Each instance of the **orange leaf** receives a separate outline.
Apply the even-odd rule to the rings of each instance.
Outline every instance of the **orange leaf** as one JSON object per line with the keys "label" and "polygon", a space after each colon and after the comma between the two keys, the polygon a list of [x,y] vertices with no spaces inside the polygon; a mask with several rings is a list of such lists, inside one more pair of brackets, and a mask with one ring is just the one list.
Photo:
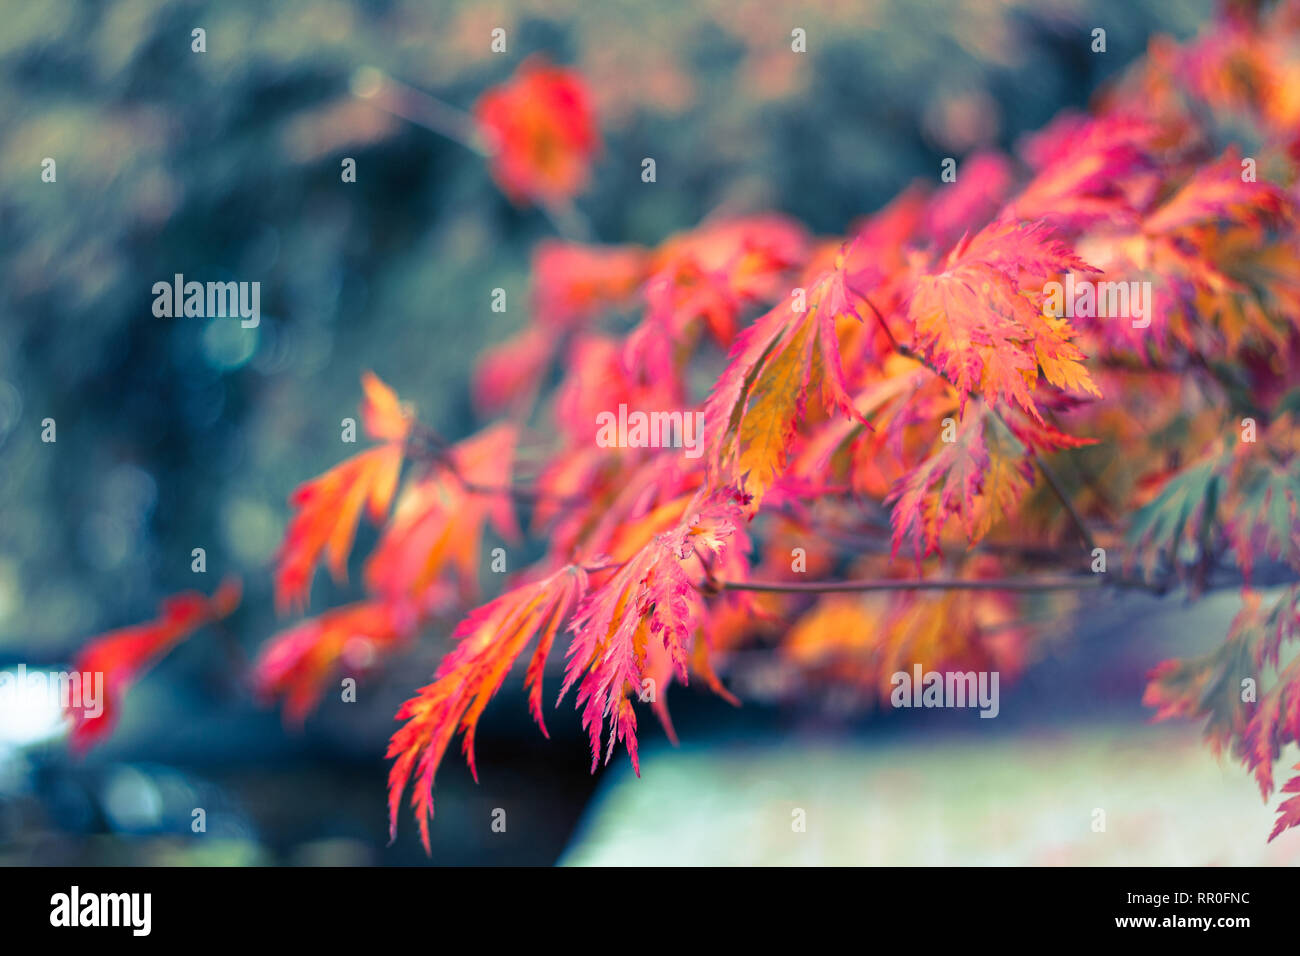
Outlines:
{"label": "orange leaf", "polygon": [[452,634],[459,643],[440,664],[434,681],[400,707],[395,719],[407,721],[390,739],[387,756],[394,761],[389,777],[390,837],[395,838],[400,800],[410,779],[415,776],[411,805],[415,811],[423,845],[430,852],[429,824],[433,816],[433,786],[439,764],[451,739],[458,730],[463,734],[463,749],[471,771],[477,782],[473,745],[477,721],[523,649],[536,634],[539,641],[525,678],[525,685],[530,688],[530,708],[541,725],[541,686],[543,666],[556,634],[587,587],[587,575],[580,567],[570,566],[541,581],[516,588],[471,613]]}
{"label": "orange leaf", "polygon": [[320,476],[298,487],[290,497],[290,505],[296,510],[287,527],[283,542],[275,560],[275,600],[278,611],[307,605],[312,576],[323,553],[335,580],[345,580],[347,562],[363,507],[373,522],[381,522],[388,511],[400,473],[413,416],[390,388],[370,372],[362,379],[364,395],[360,413],[367,433],[386,442],[342,462]]}
{"label": "orange leaf", "polygon": [[364,601],[331,610],[317,617],[305,620],[277,635],[262,649],[254,666],[253,678],[258,691],[266,697],[284,697],[286,722],[300,725],[318,702],[328,679],[342,664],[351,676],[370,668],[377,653],[391,650],[412,636],[418,620],[410,610],[374,601]]}
{"label": "orange leaf", "polygon": [[492,174],[508,197],[519,206],[533,201],[556,202],[567,200],[584,188],[589,177],[591,161],[601,144],[586,84],[578,73],[553,66],[538,56],[525,61],[509,81],[486,92],[475,105],[474,112],[490,145]]}
{"label": "orange leaf", "polygon": [[192,590],[167,598],[161,603],[155,620],[104,634],[94,638],[83,647],[73,662],[73,671],[83,675],[102,675],[103,695],[101,712],[92,716],[81,709],[68,708],[73,724],[69,740],[74,750],[84,751],[107,736],[116,720],[120,702],[130,685],[161,658],[201,626],[228,616],[239,605],[242,587],[238,577],[229,577],[211,598]]}
{"label": "orange leaf", "polygon": [[512,425],[497,424],[455,445],[449,453],[449,465],[441,465],[426,476],[409,484],[400,495],[392,518],[365,567],[367,588],[391,601],[414,600],[426,611],[430,601],[439,602],[438,588],[444,584],[448,571],[456,576],[462,596],[476,594],[480,547],[485,528],[489,521],[499,534],[512,541],[518,537],[511,498],[507,492],[517,431]]}

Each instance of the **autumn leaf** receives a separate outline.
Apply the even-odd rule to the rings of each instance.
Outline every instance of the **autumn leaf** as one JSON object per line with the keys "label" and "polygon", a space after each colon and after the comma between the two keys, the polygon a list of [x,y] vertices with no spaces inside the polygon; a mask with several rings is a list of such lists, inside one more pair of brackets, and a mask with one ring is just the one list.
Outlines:
{"label": "autumn leaf", "polygon": [[744,496],[728,491],[706,498],[700,507],[687,509],[687,518],[672,531],[658,535],[618,568],[605,583],[593,589],[578,608],[570,625],[573,635],[559,701],[577,684],[577,704],[591,743],[593,772],[600,762],[602,733],[608,720],[608,742],[604,757],[607,763],[618,740],[625,742],[635,770],[639,775],[635,716],[628,694],[641,694],[649,642],[658,641],[668,653],[676,676],[685,684],[688,680],[687,663],[694,631],[703,614],[703,600],[696,584],[711,561],[723,560],[743,521]]}
{"label": "autumn leaf", "polygon": [[[782,661],[807,677],[860,689],[876,699],[888,699],[892,676],[899,671],[910,672],[913,664],[921,661],[928,670],[994,670],[1009,676],[1022,670],[1032,629],[1017,619],[1017,601],[1007,594],[991,591],[903,591],[853,595],[825,595],[796,620],[780,650]],[[964,579],[994,578],[1005,572],[997,560],[984,554],[964,561],[957,575]]]}
{"label": "autumn leaf", "polygon": [[1033,178],[1009,203],[1002,217],[1007,221],[1044,221],[1070,236],[1096,225],[1116,226],[1136,222],[1139,208],[1147,204],[1155,162],[1153,154],[1160,128],[1143,117],[1119,114],[1095,118],[1066,112],[1025,142],[1022,151],[1035,170]]}
{"label": "autumn leaf", "polygon": [[1281,190],[1266,181],[1248,181],[1242,174],[1241,159],[1235,151],[1229,150],[1217,162],[1204,166],[1193,173],[1171,197],[1143,220],[1142,229],[1146,234],[1165,235],[1185,230],[1190,227],[1225,222],[1248,224],[1261,228],[1278,222],[1290,212],[1290,205]]}
{"label": "autumn leaf", "polygon": [[1082,362],[1084,353],[1072,342],[1075,333],[1066,319],[1045,313],[1045,283],[1063,272],[1088,273],[1096,272],[1058,241],[1046,225],[997,222],[955,246],[939,272],[918,276],[906,310],[914,329],[911,349],[948,378],[963,395],[980,395],[991,404],[1007,399],[1041,421],[1041,414],[1031,393],[1040,375],[1057,388],[1078,394],[1101,395]]}
{"label": "autumn leaf", "polygon": [[[425,431],[409,446],[416,468],[387,519],[413,422],[392,393],[368,379],[363,421],[379,444],[303,487],[276,571],[277,600],[302,604],[321,560],[341,578],[363,507],[383,526],[364,578],[370,597],[282,632],[259,659],[259,684],[300,717],[343,666],[350,673],[474,591],[487,535],[516,541],[515,515],[528,516],[535,560],[517,586],[468,616],[433,682],[404,706],[391,744],[391,820],[409,785],[427,849],[434,774],[457,732],[474,771],[474,735],[483,707],[536,636],[524,679],[540,725],[542,667],[559,631],[569,634],[560,698],[573,689],[596,767],[622,741],[638,771],[638,704],[647,703],[675,741],[665,692],[691,676],[725,696],[726,666],[740,650],[775,651],[778,686],[858,688],[869,701],[911,663],[1019,673],[1043,637],[1029,620],[1050,611],[1062,628],[1076,598],[1008,589],[893,589],[887,582],[949,577],[973,580],[1078,568],[1078,553],[1058,542],[1061,523],[1143,569],[1147,581],[1125,574],[1095,592],[1187,584],[1190,598],[1235,571],[1248,583],[1260,562],[1300,569],[1295,384],[1300,363],[1300,232],[1294,210],[1300,162],[1300,19],[1289,4],[1267,13],[1239,4],[1188,45],[1157,37],[1143,60],[1097,97],[1090,115],[1067,112],[1022,145],[1019,161],[991,152],[966,157],[958,181],[933,189],[918,183],[838,236],[817,238],[788,217],[714,215],[653,247],[544,240],[535,248],[530,322],[482,359],[473,386],[478,407],[510,418],[450,448]],[[1299,592],[1268,605],[1252,591],[1220,648],[1158,665],[1143,697],[1160,718],[1203,719],[1211,748],[1232,751],[1270,795],[1275,764],[1300,731]],[[599,145],[583,80],[535,58],[475,108],[497,180],[515,203],[543,203],[561,224]],[[621,409],[691,415],[705,393],[703,457],[674,448],[614,447],[597,438],[603,417]],[[1274,836],[1300,821],[1300,777],[1285,784]],[[869,594],[808,597],[856,575],[873,579]],[[532,481],[513,475],[516,444],[525,440]],[[1083,285],[1096,296],[1067,302],[1054,283]],[[750,528],[763,555],[751,569]],[[717,377],[715,344],[730,351]],[[1249,143],[1250,161],[1225,141]]]}
{"label": "autumn leaf", "polygon": [[579,326],[602,311],[625,308],[647,278],[651,265],[650,253],[641,247],[632,245],[602,246],[550,239],[539,243],[533,255],[533,309],[538,322],[551,331]]}
{"label": "autumn leaf", "polygon": [[545,734],[541,708],[542,678],[545,662],[556,635],[587,588],[587,576],[581,567],[567,566],[544,580],[518,587],[474,611],[452,632],[456,645],[439,666],[434,680],[401,707],[394,718],[406,722],[390,739],[387,756],[394,761],[389,776],[390,838],[395,838],[401,797],[414,777],[411,801],[426,852],[430,852],[429,824],[433,816],[433,785],[438,768],[449,742],[458,731],[463,735],[463,750],[475,781],[474,735],[479,717],[528,643],[536,636],[538,642],[525,677],[531,711]]}
{"label": "autumn leaf", "polygon": [[982,539],[998,521],[1013,513],[1015,507],[1033,482],[1034,466],[1024,444],[986,404],[969,404],[958,422],[951,422],[951,436],[941,435],[932,455],[896,484],[886,501],[894,506],[891,513],[893,553],[897,552],[905,540],[911,539],[917,559],[939,552],[941,531],[949,520],[958,520],[972,545]]}
{"label": "autumn leaf", "polygon": [[[1277,809],[1279,817],[1268,838],[1269,843],[1288,828],[1300,826],[1300,774],[1290,780],[1281,788],[1282,792],[1289,793],[1295,795],[1281,802]],[[1300,763],[1292,769],[1300,770]]]}
{"label": "autumn leaf", "polygon": [[594,444],[598,431],[597,416],[606,412],[614,413],[623,404],[634,412],[677,408],[683,404],[682,388],[670,341],[651,325],[643,323],[621,341],[608,336],[586,335],[577,337],[569,349],[567,364],[571,370],[568,379],[558,388],[554,398],[554,418],[556,425],[573,444]]}
{"label": "autumn leaf", "polygon": [[553,357],[554,336],[541,326],[530,325],[517,334],[488,349],[476,364],[474,379],[474,395],[476,407],[481,411],[490,413],[499,412],[534,397],[542,384],[542,380]]}
{"label": "autumn leaf", "polygon": [[[1234,471],[1228,492],[1231,499],[1225,509],[1224,524],[1225,535],[1234,548],[1240,565],[1248,578],[1258,556],[1281,561],[1300,571],[1300,461],[1293,457],[1282,460],[1259,454],[1245,473],[1239,476]],[[1264,447],[1259,443],[1243,443],[1238,447],[1248,449]],[[1277,423],[1295,429],[1289,417]]]}
{"label": "autumn leaf", "polygon": [[1013,182],[1013,172],[1008,159],[996,153],[979,153],[963,161],[959,180],[941,188],[928,203],[922,226],[922,234],[932,238],[936,248],[946,249],[969,232],[977,231],[987,225],[998,211]]}
{"label": "autumn leaf", "polygon": [[394,512],[364,570],[367,589],[391,602],[413,601],[424,611],[446,602],[448,578],[454,578],[463,597],[476,595],[480,551],[485,530],[489,526],[509,542],[519,537],[509,490],[517,430],[509,424],[497,424],[453,446],[444,462],[436,464],[429,473],[410,482],[399,496]]}
{"label": "autumn leaf", "polygon": [[1177,188],[1163,190],[1140,221],[1129,230],[1081,240],[1090,260],[1107,274],[1127,281],[1151,284],[1150,311],[1139,323],[1094,320],[1090,324],[1113,351],[1132,351],[1148,359],[1155,353],[1173,354],[1177,349],[1212,356],[1244,346],[1283,348],[1294,326],[1294,309],[1300,297],[1292,266],[1300,259],[1294,235],[1294,205],[1277,186],[1264,181],[1245,181],[1237,154],[1230,150],[1218,161],[1176,178]]}
{"label": "autumn leaf", "polygon": [[294,511],[275,561],[275,601],[282,613],[293,607],[304,607],[308,601],[311,579],[323,552],[335,580],[346,580],[346,566],[363,508],[374,523],[383,521],[394,493],[403,462],[405,441],[413,418],[392,390],[369,372],[362,378],[365,395],[361,408],[362,422],[368,434],[386,443],[352,457],[317,478],[300,486],[289,499]]}
{"label": "autumn leaf", "polygon": [[1201,560],[1211,544],[1216,525],[1218,504],[1223,484],[1223,476],[1230,460],[1222,453],[1212,452],[1203,459],[1181,471],[1168,480],[1158,494],[1132,516],[1127,535],[1131,547],[1125,563],[1131,566],[1140,560],[1146,577],[1150,578],[1159,566],[1168,565],[1174,569]]}
{"label": "autumn leaf", "polygon": [[364,430],[373,439],[392,443],[405,441],[410,431],[414,416],[410,406],[400,401],[395,392],[372,373],[366,372],[362,377],[364,398],[360,409]]}
{"label": "autumn leaf", "polygon": [[116,722],[118,711],[129,687],[161,658],[201,627],[230,615],[240,602],[242,588],[238,577],[227,578],[211,598],[197,592],[189,591],[164,599],[155,620],[104,634],[90,640],[78,653],[72,665],[73,672],[98,678],[102,675],[103,691],[100,713],[91,716],[84,708],[67,708],[72,721],[70,740],[72,749],[83,752],[106,737]]}
{"label": "autumn leaf", "polygon": [[732,341],[738,316],[747,305],[781,296],[786,290],[781,281],[790,269],[802,263],[808,255],[808,239],[803,229],[794,222],[775,215],[707,223],[690,232],[670,238],[654,251],[651,272],[645,290],[648,318],[674,339],[681,338],[691,324],[701,319],[718,342],[725,346]]}
{"label": "autumn leaf", "polygon": [[419,621],[413,609],[376,601],[363,601],[335,609],[301,622],[273,637],[261,650],[253,668],[253,681],[260,695],[267,698],[283,698],[285,721],[299,726],[316,706],[330,677],[341,670],[354,677],[373,667],[376,656],[391,651],[413,635]]}
{"label": "autumn leaf", "polygon": [[568,200],[584,188],[589,178],[591,161],[601,146],[588,88],[579,73],[554,66],[539,56],[526,60],[510,80],[485,92],[472,110],[490,146],[492,174],[507,196],[519,206],[532,202],[553,203]]}
{"label": "autumn leaf", "polygon": [[[1267,609],[1256,592],[1248,592],[1223,646],[1194,659],[1164,661],[1151,672],[1142,703],[1156,709],[1155,721],[1174,717],[1204,719],[1206,737],[1215,753],[1230,748],[1253,773],[1265,800],[1274,788],[1273,767],[1286,743],[1300,743],[1300,657],[1279,668],[1282,648],[1300,641],[1300,585],[1292,585]],[[1296,822],[1294,796],[1279,806],[1280,819],[1269,840]],[[1275,677],[1266,685],[1263,672],[1267,666],[1279,669]],[[1285,792],[1297,793],[1294,779],[1285,786]],[[1257,692],[1247,699],[1245,687],[1257,687]]]}
{"label": "autumn leaf", "polygon": [[755,507],[786,466],[795,431],[803,419],[809,387],[819,387],[827,412],[836,409],[850,417],[859,417],[848,394],[840,362],[836,320],[843,318],[862,319],[860,297],[852,290],[845,275],[843,254],[836,268],[822,274],[808,292],[802,309],[794,297],[766,314],[738,336],[728,364],[705,404],[705,451],[711,466],[725,480],[743,484]]}

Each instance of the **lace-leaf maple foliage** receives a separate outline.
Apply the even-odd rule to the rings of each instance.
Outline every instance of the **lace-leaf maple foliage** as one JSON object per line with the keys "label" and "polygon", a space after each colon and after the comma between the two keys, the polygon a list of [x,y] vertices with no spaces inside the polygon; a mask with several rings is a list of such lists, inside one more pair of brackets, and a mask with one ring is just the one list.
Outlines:
{"label": "lace-leaf maple foliage", "polygon": [[[1158,717],[1203,718],[1211,745],[1232,750],[1254,773],[1267,799],[1284,746],[1300,742],[1300,602],[1296,584],[1269,601],[1253,585],[1264,564],[1293,582],[1299,574],[1300,244],[1296,215],[1300,133],[1300,3],[1257,16],[1235,6],[1184,47],[1162,38],[1084,114],[1065,114],[1010,155],[968,157],[955,184],[914,185],[840,237],[816,237],[781,214],[711,219],[652,248],[549,240],[536,247],[531,321],[479,360],[474,399],[497,422],[454,444],[430,432],[379,378],[365,376],[362,420],[375,445],[300,488],[274,575],[281,609],[304,606],[319,563],[341,580],[362,513],[382,530],[364,571],[365,599],[298,623],[266,644],[256,666],[259,686],[300,720],[348,663],[356,640],[380,656],[477,600],[484,535],[545,543],[545,554],[462,620],[434,680],[403,705],[389,746],[391,827],[407,790],[427,850],[436,771],[456,734],[474,774],[475,727],[489,700],[518,667],[543,734],[543,673],[564,644],[560,700],[573,690],[596,765],[622,743],[637,767],[638,708],[651,708],[672,737],[665,692],[694,678],[732,700],[723,680],[739,650],[764,647],[789,672],[882,695],[899,667],[995,669],[1013,677],[1033,660],[1046,619],[1068,622],[1077,589],[1185,589],[1192,598],[1224,582],[1244,589],[1245,607],[1218,651],[1156,667],[1144,698]],[[531,60],[516,79],[486,95],[476,111],[498,182],[515,203],[566,204],[586,180],[600,140],[580,75]],[[601,447],[596,416],[621,408],[704,414],[698,457],[677,448]],[[1150,309],[1131,320],[1053,301],[1052,282],[1151,284]],[[1273,836],[1300,823],[1300,795],[1284,800]],[[542,465],[523,474],[513,463],[521,446]]]}

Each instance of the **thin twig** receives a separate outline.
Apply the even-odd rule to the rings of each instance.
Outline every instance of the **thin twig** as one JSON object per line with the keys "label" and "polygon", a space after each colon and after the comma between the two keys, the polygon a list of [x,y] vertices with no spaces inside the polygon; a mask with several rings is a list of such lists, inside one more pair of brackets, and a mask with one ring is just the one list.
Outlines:
{"label": "thin twig", "polygon": [[591,504],[590,499],[586,498],[553,494],[539,490],[528,484],[501,486],[491,486],[463,480],[457,475],[458,480],[463,488],[470,493],[488,496],[508,496],[520,501],[542,502],[575,506]]}
{"label": "thin twig", "polygon": [[535,488],[536,479],[499,486],[486,485],[465,479],[461,474],[451,453],[452,445],[430,427],[418,421],[413,424],[404,452],[410,460],[424,462],[443,468],[455,479],[466,492],[473,494],[496,496],[508,496],[520,501],[553,503],[568,506],[577,506],[591,503],[587,498],[554,494]]}
{"label": "thin twig", "polygon": [[722,589],[731,591],[810,593],[946,590],[996,590],[1018,592],[1036,592],[1095,589],[1106,585],[1104,574],[1086,576],[1022,577],[979,579],[935,578],[920,580],[896,579],[868,579],[829,581],[792,582],[760,581],[717,582]]}
{"label": "thin twig", "polygon": [[539,202],[539,207],[557,233],[563,238],[571,242],[590,243],[593,239],[594,231],[589,219],[584,215],[572,201],[568,200],[563,202],[543,201]]}
{"label": "thin twig", "polygon": [[387,112],[421,126],[454,141],[483,156],[489,156],[491,151],[477,124],[471,115],[400,81],[373,67],[364,67],[356,71],[351,84],[353,94]]}
{"label": "thin twig", "polygon": [[[1188,581],[1172,578],[1152,582],[1124,574],[1102,572],[1069,576],[1033,576],[981,579],[932,578],[920,580],[898,579],[871,579],[793,582],[770,581],[716,582],[722,590],[803,593],[945,590],[996,590],[1020,592],[1038,592],[1111,588],[1143,592],[1156,597],[1166,596],[1180,585],[1188,585]],[[1246,583],[1240,575],[1232,574],[1196,586],[1196,593],[1242,588]],[[1283,567],[1279,578],[1253,582],[1255,587],[1276,587],[1300,584],[1300,577],[1291,568]]]}
{"label": "thin twig", "polygon": [[882,329],[883,329],[890,341],[894,349],[902,354],[910,356],[910,350],[900,344],[880,312],[869,297],[861,294],[861,298],[867,303]]}
{"label": "thin twig", "polygon": [[[351,86],[354,95],[393,115],[400,117],[447,138],[484,157],[491,158],[494,147],[472,115],[425,92],[402,82],[374,67],[363,67],[354,74]],[[558,235],[573,242],[591,242],[595,234],[590,222],[571,201],[538,201],[538,207]]]}
{"label": "thin twig", "polygon": [[[1065,492],[1056,473],[1035,449],[1028,448],[1030,455],[1044,477],[1049,487],[1066,511],[1086,550],[1091,554],[1096,548],[1095,541],[1079,513]],[[991,405],[987,406],[992,414],[1007,431],[1014,435],[1008,423],[999,411]]]}

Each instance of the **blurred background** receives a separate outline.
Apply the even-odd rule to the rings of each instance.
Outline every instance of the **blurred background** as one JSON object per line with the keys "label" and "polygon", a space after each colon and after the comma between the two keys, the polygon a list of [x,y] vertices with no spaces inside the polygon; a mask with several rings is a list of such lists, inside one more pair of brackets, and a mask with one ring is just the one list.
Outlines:
{"label": "blurred background", "polygon": [[[356,411],[361,371],[373,369],[451,439],[477,428],[467,386],[475,355],[525,324],[521,305],[491,313],[490,288],[527,303],[529,249],[554,230],[541,214],[516,209],[493,186],[481,157],[351,95],[357,71],[369,66],[464,109],[534,52],[582,70],[593,88],[606,149],[580,205],[601,241],[654,243],[717,210],[787,212],[821,233],[836,234],[950,157],[1013,144],[1064,108],[1079,108],[1159,32],[1186,39],[1209,14],[1210,0],[882,0],[659,2],[389,0],[385,2],[0,0],[0,667],[64,667],[88,636],[151,618],[161,596],[243,575],[245,602],[221,630],[204,630],[135,686],[112,738],[82,761],[69,757],[56,714],[0,712],[0,862],[8,864],[425,864],[407,816],[396,844],[387,849],[384,749],[396,707],[433,672],[448,635],[435,631],[363,686],[356,706],[324,710],[294,732],[248,694],[246,662],[275,630],[268,565],[286,524],[289,491],[339,460],[338,422]],[[546,741],[529,719],[519,681],[509,680],[479,726],[479,787],[453,754],[439,773],[432,863],[905,862],[1296,862],[1297,833],[1263,846],[1272,815],[1240,768],[1215,764],[1188,727],[1143,727],[1142,675],[1157,659],[1221,639],[1237,598],[1216,597],[1193,612],[1134,597],[1065,635],[1019,686],[1002,689],[1002,720],[978,721],[973,713],[841,714],[830,699],[734,709],[700,689],[674,689],[672,707],[684,748],[673,751],[648,721],[640,782],[620,760],[593,776],[577,714],[556,712]],[[261,282],[261,324],[153,317],[151,287],[174,276]],[[317,576],[313,612],[354,596]],[[658,160],[657,187],[641,188],[640,157]],[[808,809],[808,833],[791,834],[791,807]],[[807,30],[808,54],[790,55],[792,28]],[[1108,833],[1090,832],[1092,808],[1108,808]],[[1107,53],[1088,51],[1092,27],[1107,29]],[[489,52],[492,28],[507,29],[508,53]],[[207,833],[190,833],[191,808],[207,809]],[[507,833],[490,830],[492,808],[508,807]],[[357,160],[357,183],[340,183],[341,158]],[[192,548],[206,548],[207,575],[191,573]],[[57,443],[40,442],[44,418],[56,419]],[[57,182],[41,182],[43,158],[57,160]],[[205,29],[207,53],[191,52],[193,28]],[[374,542],[363,522],[357,553]]]}

